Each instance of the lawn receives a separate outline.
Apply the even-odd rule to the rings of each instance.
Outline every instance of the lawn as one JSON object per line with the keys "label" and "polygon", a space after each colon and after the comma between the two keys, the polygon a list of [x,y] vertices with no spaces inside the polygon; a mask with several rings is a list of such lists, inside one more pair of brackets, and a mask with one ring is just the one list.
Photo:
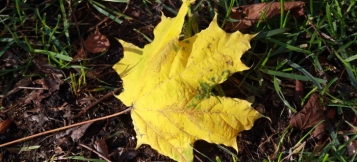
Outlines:
{"label": "lawn", "polygon": [[[38,1],[7,0],[0,3],[0,161],[174,161],[169,157],[159,152],[146,143],[136,148],[138,136],[135,122],[130,113],[135,111],[135,106],[123,104],[116,96],[125,91],[121,77],[113,68],[124,56],[125,50],[117,38],[141,48],[162,38],[153,32],[156,26],[160,23],[163,15],[173,18],[178,14],[182,2],[171,0],[90,0],[76,1],[66,0]],[[245,34],[257,34],[250,42],[251,47],[240,59],[250,69],[228,75],[223,83],[210,87],[202,86],[204,93],[217,98],[223,97],[238,98],[249,101],[254,109],[264,116],[256,120],[252,128],[239,133],[236,139],[238,153],[234,148],[199,140],[192,144],[195,161],[355,161],[357,142],[357,45],[357,9],[355,0],[341,1],[333,0],[307,1],[235,0],[220,1],[210,0],[198,0],[189,7],[179,39],[185,40],[208,28],[217,13],[217,25],[229,34],[239,31]],[[134,78],[141,85],[151,85],[153,81],[140,78]],[[163,68],[164,62],[157,63],[148,65]],[[226,132],[226,129],[216,129],[212,133]]]}

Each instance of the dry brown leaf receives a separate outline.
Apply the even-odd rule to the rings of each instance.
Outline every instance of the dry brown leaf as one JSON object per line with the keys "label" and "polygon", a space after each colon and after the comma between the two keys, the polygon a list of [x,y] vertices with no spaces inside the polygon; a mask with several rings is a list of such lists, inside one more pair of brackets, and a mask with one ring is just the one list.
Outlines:
{"label": "dry brown leaf", "polygon": [[[41,89],[34,89],[28,96],[25,100],[24,104],[29,104],[34,103],[37,107],[41,107],[41,101],[46,98],[48,97],[56,91],[59,90],[60,86],[63,82],[62,80],[55,75],[51,75],[47,77],[35,80],[34,83],[41,86]],[[37,86],[36,88],[38,88]]]}
{"label": "dry brown leaf", "polygon": [[73,57],[72,63],[80,61],[88,57],[87,56],[87,55],[85,51],[84,50],[83,45],[81,45],[79,49],[78,48],[77,52]]}
{"label": "dry brown leaf", "polygon": [[95,141],[95,146],[94,144],[95,149],[105,157],[107,158],[109,157],[108,148],[104,139],[99,139]]}
{"label": "dry brown leaf", "polygon": [[[88,128],[92,123],[87,123],[87,124],[77,127],[67,130],[66,133],[68,132],[68,134],[71,134],[71,137],[73,141],[78,141],[84,134]],[[74,132],[71,132],[72,131]]]}
{"label": "dry brown leaf", "polygon": [[98,53],[106,51],[109,49],[110,43],[107,37],[106,36],[101,34],[98,28],[96,28],[96,30],[88,36],[84,43],[87,50],[92,53]]}
{"label": "dry brown leaf", "polygon": [[[308,101],[301,111],[295,115],[295,116],[290,119],[290,125],[294,127],[298,128],[302,130],[306,130],[316,126],[315,130],[311,133],[312,136],[318,138],[316,139],[321,139],[325,133],[326,128],[327,126],[326,122],[327,118],[324,114],[324,112],[321,108],[319,101],[319,97],[317,93],[313,93]],[[323,122],[318,125],[317,124],[322,121],[323,120],[325,121]]]}
{"label": "dry brown leaf", "polygon": [[[15,87],[6,94],[8,96],[17,92],[22,89],[18,88],[20,87],[24,87],[28,86],[31,82],[30,78],[24,78],[22,79],[16,83]],[[2,92],[4,92],[3,90]]]}
{"label": "dry brown leaf", "polygon": [[[233,8],[231,14],[230,13],[231,18],[238,20],[240,21],[232,23],[227,23],[225,27],[226,32],[227,31],[232,31],[248,29],[249,28],[255,23],[271,18],[276,15],[280,14],[280,2],[271,2],[267,3],[261,3],[249,5],[242,6]],[[285,12],[289,10],[290,10],[291,14],[297,17],[300,16],[304,15],[304,11],[303,9],[305,2],[297,1],[293,2],[284,2],[284,10]]]}
{"label": "dry brown leaf", "polygon": [[52,93],[53,92],[57,90],[59,90],[60,86],[63,82],[63,81],[56,77],[46,77],[48,78],[43,78],[35,80],[34,83],[39,84],[37,85],[41,85],[44,90],[48,90],[48,91],[51,95]]}
{"label": "dry brown leaf", "polygon": [[60,79],[64,76],[62,71],[54,66],[48,63],[47,59],[44,57],[40,58],[36,58],[34,61],[34,62],[41,71],[48,75],[47,77],[35,80],[34,82],[39,85],[41,85],[43,89],[48,90],[51,95],[54,91],[59,90],[61,84],[62,85],[64,80]]}
{"label": "dry brown leaf", "polygon": [[25,104],[29,104],[33,103],[34,104],[38,107],[40,107],[41,103],[41,101],[45,98],[49,97],[50,95],[50,93],[46,92],[44,92],[44,89],[34,89],[27,97],[24,102]]}
{"label": "dry brown leaf", "polygon": [[32,121],[36,123],[35,127],[36,126],[37,127],[38,126],[42,126],[45,122],[46,121],[50,120],[42,113],[31,115],[31,113],[25,112],[23,116],[25,117],[23,118],[28,118],[29,121]]}
{"label": "dry brown leaf", "polygon": [[50,75],[54,75],[58,77],[63,77],[63,72],[61,70],[49,63],[46,57],[39,57],[37,58],[36,58],[32,61],[35,63],[39,70],[40,70],[44,73]]}
{"label": "dry brown leaf", "polygon": [[[37,107],[41,107],[41,101],[46,98],[50,96],[54,92],[58,90],[63,83],[62,76],[63,78],[63,73],[61,70],[50,64],[48,62],[45,57],[40,57],[33,60],[34,64],[35,63],[39,70],[48,75],[46,77],[34,80],[33,82],[42,87],[35,87],[31,88],[31,87],[28,89],[34,89],[28,96],[25,100],[24,104],[29,104],[34,103]],[[22,86],[19,81],[19,86],[16,88],[20,88],[20,86]],[[26,84],[24,85],[28,85],[30,83],[25,82]],[[16,90],[15,88],[14,91]]]}
{"label": "dry brown leaf", "polygon": [[76,142],[84,135],[86,131],[93,123],[93,122],[85,124],[84,125],[68,129],[64,132],[60,132],[56,134],[56,139],[60,140],[57,142],[59,143],[68,143],[67,139],[64,137],[70,136],[72,140]]}
{"label": "dry brown leaf", "polygon": [[7,119],[1,122],[0,123],[0,134],[3,134],[8,128],[12,122],[10,119]]}

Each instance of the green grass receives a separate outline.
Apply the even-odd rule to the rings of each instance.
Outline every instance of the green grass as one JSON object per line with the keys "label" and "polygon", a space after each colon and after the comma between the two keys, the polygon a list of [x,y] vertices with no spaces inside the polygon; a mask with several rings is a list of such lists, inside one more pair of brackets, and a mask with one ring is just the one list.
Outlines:
{"label": "green grass", "polygon": [[[252,48],[244,56],[243,60],[251,69],[228,80],[246,97],[253,95],[264,99],[266,95],[262,89],[269,87],[277,93],[284,106],[281,111],[290,111],[294,113],[299,111],[298,106],[294,104],[291,98],[284,93],[285,84],[297,80],[304,81],[308,90],[299,105],[304,105],[311,93],[318,92],[323,100],[324,105],[330,109],[336,110],[339,121],[335,123],[331,123],[328,132],[330,142],[323,147],[319,153],[304,148],[303,144],[309,137],[309,131],[302,133],[299,140],[290,146],[302,147],[294,155],[295,159],[304,161],[308,159],[314,161],[355,161],[357,153],[349,157],[347,146],[357,138],[356,127],[345,119],[345,115],[350,112],[357,114],[357,99],[348,97],[336,87],[343,83],[357,91],[357,28],[356,1],[320,0],[307,0],[305,8],[306,18],[293,18],[290,12],[284,13],[282,10],[280,16],[255,24],[248,32],[253,33],[259,33],[251,42]],[[83,34],[80,28],[84,24],[79,20],[73,19],[74,11],[79,10],[82,3],[86,3],[94,10],[107,17],[115,23],[120,24],[124,21],[134,21],[133,18],[105,5],[103,1],[94,0],[82,1],[71,1],[57,0],[42,2],[36,5],[18,0],[14,0],[10,5],[0,10],[0,41],[1,45],[0,58],[9,50],[14,51],[14,55],[23,61],[17,65],[0,70],[1,83],[8,82],[9,87],[5,88],[5,93],[9,91],[19,79],[36,75],[30,70],[34,59],[40,57],[45,57],[50,64],[60,69],[68,69],[72,71],[65,79],[70,82],[72,91],[76,93],[87,83],[85,72],[88,68],[85,62],[75,63],[71,62],[76,51],[73,42],[74,36],[81,37]],[[216,6],[224,10],[219,12],[219,20],[222,28],[225,24],[238,21],[229,17],[232,7],[246,4],[250,1],[240,0],[230,0],[217,2],[197,0],[197,5],[193,6],[188,16],[184,32],[184,37],[190,37],[205,27],[199,25],[199,20],[212,19]],[[291,134],[292,130],[286,125],[286,131],[282,131],[275,137],[278,141],[275,159],[265,157],[265,161],[280,161],[289,155],[289,148],[283,147],[284,143],[289,143],[287,136]],[[152,15],[150,8],[154,1],[144,0],[140,7]],[[177,14],[176,10],[163,3],[163,8],[173,14]],[[142,35],[146,40],[151,41],[149,37],[137,30],[133,29]],[[346,124],[354,129],[354,133],[345,129]],[[114,2],[127,4],[126,0],[113,0]],[[83,156],[73,156],[77,160],[83,160]],[[206,9],[208,15],[198,15]],[[327,59],[331,66],[324,66]],[[260,0],[260,2],[273,2],[270,0]],[[201,8],[201,4],[205,4],[208,8]]]}
{"label": "green grass", "polygon": [[[53,64],[61,68],[65,68],[73,58],[72,59],[73,48],[71,44],[71,39],[69,33],[70,28],[73,28],[69,22],[68,17],[72,17],[67,12],[64,7],[74,9],[75,9],[78,4],[72,4],[72,6],[66,6],[62,0],[56,1],[52,1],[48,3],[43,2],[35,6],[22,2],[24,1],[15,0],[15,4],[12,4],[4,9],[0,17],[0,24],[3,28],[0,36],[0,42],[5,45],[0,52],[0,56],[2,56],[6,50],[16,47],[16,51],[24,53],[21,56],[30,58],[27,61],[31,62],[31,59],[39,55],[43,55],[48,58],[49,63]],[[60,9],[59,13],[54,15],[44,12],[54,8],[55,7],[61,8]]]}
{"label": "green grass", "polygon": [[[343,2],[331,0],[324,1],[308,1],[305,10],[308,18],[303,21],[298,21],[293,18],[281,16],[280,20],[276,19],[276,26],[273,26],[275,20],[270,20],[269,27],[257,26],[256,31],[263,32],[256,39],[259,43],[263,42],[266,44],[263,56],[253,52],[260,50],[252,42],[253,47],[248,57],[253,65],[254,72],[248,72],[244,78],[258,78],[258,80],[269,78],[268,82],[273,82],[275,90],[279,95],[285,106],[294,112],[295,108],[291,101],[287,100],[281,90],[281,79],[286,78],[293,80],[297,79],[308,83],[311,87],[311,92],[318,92],[324,100],[324,104],[333,109],[337,110],[339,118],[344,116],[348,109],[356,109],[356,98],[345,99],[339,92],[335,93],[330,91],[341,82],[349,83],[356,91],[356,81],[357,75],[356,62],[350,61],[356,59],[357,53],[357,49],[352,45],[357,43],[356,39],[357,29],[356,23],[352,20],[356,18],[354,2]],[[316,161],[354,161],[356,154],[351,157],[347,156],[346,145],[353,140],[340,142],[342,135],[337,133],[342,125],[338,123],[338,126],[330,128],[329,133],[329,137],[332,142],[325,146],[320,154],[303,149],[298,154],[300,160],[309,159]],[[319,58],[325,54],[328,61],[332,63],[342,70],[333,74],[329,68],[323,66]],[[277,62],[276,66],[268,66],[266,63],[277,56],[283,57],[283,62]],[[289,29],[278,34],[265,36],[267,32],[279,30],[284,27]],[[322,75],[318,76],[317,74],[323,74],[328,73],[331,78],[327,80]],[[287,155],[286,150],[280,149],[280,154],[283,157]],[[305,66],[306,62],[313,66],[312,70]],[[355,138],[356,133],[349,133],[349,137]],[[273,161],[281,161],[278,159],[270,159]],[[308,46],[301,49],[303,44]],[[301,37],[307,35],[310,37],[304,38]],[[262,78],[263,75],[268,75],[268,77]],[[285,137],[282,133],[281,140]],[[300,140],[305,140],[305,136]],[[259,63],[253,61],[259,60]],[[307,99],[304,97],[303,102]],[[256,58],[253,57],[260,56]]]}
{"label": "green grass", "polygon": [[[357,49],[355,45],[357,42],[357,25],[355,21],[356,17],[356,10],[355,1],[338,1],[334,0],[314,1],[306,1],[305,13],[307,13],[307,19],[298,20],[283,12],[278,16],[263,23],[259,23],[252,27],[252,33],[261,32],[258,36],[252,40],[252,49],[243,57],[249,65],[253,65],[250,70],[244,73],[243,77],[237,87],[242,89],[247,95],[252,94],[258,96],[263,94],[260,89],[247,85],[247,82],[253,83],[257,86],[262,88],[262,84],[272,84],[276,92],[282,101],[286,108],[288,108],[294,113],[298,111],[292,101],[286,98],[283,92],[282,87],[287,80],[300,80],[308,84],[310,90],[302,100],[303,104],[312,92],[318,92],[323,99],[323,103],[330,108],[336,110],[338,118],[343,118],[344,114],[351,110],[356,113],[356,98],[352,98],[346,99],[339,91],[335,92],[330,91],[342,82],[349,84],[356,92],[357,67],[356,69]],[[298,154],[300,160],[308,159],[316,161],[354,161],[356,153],[352,156],[348,156],[346,147],[355,137],[357,133],[348,133],[349,141],[340,142],[343,135],[337,133],[342,125],[338,123],[337,127],[331,127],[329,131],[329,138],[332,142],[324,147],[319,155],[316,153],[302,148]],[[230,3],[237,4],[245,4],[248,2],[242,1],[222,1],[218,4],[227,11],[231,11]],[[269,159],[269,161],[279,161],[288,155],[288,150],[278,147],[277,154],[277,159]],[[328,61],[341,70],[335,73],[330,67],[322,66],[326,62],[321,62],[320,56],[326,56]],[[232,21],[227,15],[221,15],[220,20],[224,23]],[[286,132],[280,132],[280,146],[286,137]],[[298,143],[302,143],[309,134],[305,134]],[[272,60],[276,60],[276,65],[268,65]],[[329,74],[329,79],[324,78],[324,74]],[[348,122],[342,119],[341,122]],[[279,2],[283,5],[283,1]],[[307,67],[306,64],[311,65]]]}
{"label": "green grass", "polygon": [[[21,63],[5,69],[0,69],[0,76],[2,80],[13,79],[13,74],[20,75],[19,77],[30,77],[34,75],[31,69],[33,65],[33,60],[39,57],[45,57],[49,64],[61,69],[66,69],[70,70],[77,69],[81,69],[75,74],[71,74],[64,80],[70,80],[72,85],[73,92],[77,92],[80,88],[86,84],[86,60],[79,62],[73,62],[73,57],[77,51],[77,47],[73,43],[78,37],[82,37],[87,31],[79,31],[84,26],[90,25],[75,19],[75,11],[83,9],[83,5],[87,4],[92,5],[93,9],[98,11],[99,13],[107,16],[115,22],[120,24],[123,20],[131,20],[132,18],[109,8],[97,1],[91,0],[87,2],[79,1],[72,1],[56,0],[48,2],[27,2],[18,0],[14,0],[5,7],[1,9],[0,18],[0,24],[1,28],[0,39],[1,46],[0,53],[1,58],[6,51],[12,50]],[[2,93],[5,94],[10,90],[11,86]],[[13,86],[15,81],[8,84]],[[124,3],[124,1],[114,1],[117,2]]]}
{"label": "green grass", "polygon": [[[356,107],[357,103],[357,98],[352,98],[346,99],[341,91],[332,91],[341,83],[348,83],[357,92],[356,80],[357,76],[356,62],[357,56],[357,40],[356,5],[356,1],[339,1],[333,0],[315,1],[311,0],[306,2],[305,12],[307,18],[299,19],[293,18],[290,12],[284,13],[282,9],[280,15],[265,22],[260,22],[253,26],[251,33],[261,32],[252,40],[252,48],[243,58],[248,65],[252,65],[251,70],[244,72],[242,78],[238,79],[234,78],[231,82],[235,83],[237,88],[247,97],[252,94],[256,96],[263,97],[263,91],[259,87],[263,87],[264,83],[272,86],[286,107],[294,114],[298,111],[292,100],[285,97],[282,87],[287,80],[293,81],[298,80],[303,81],[307,86],[309,90],[302,99],[300,106],[304,104],[313,91],[319,93],[324,105],[337,111],[337,118],[343,118],[339,121],[345,124],[344,115],[352,110],[357,115]],[[299,161],[304,161],[308,159],[315,161],[354,161],[357,153],[351,156],[347,155],[347,145],[357,138],[357,133],[348,133],[343,134],[337,133],[343,124],[339,123],[330,123],[329,128],[328,139],[332,141],[323,147],[320,153],[317,153],[305,148],[305,142],[314,128],[304,134],[294,147],[298,148],[294,154],[295,159]],[[211,2],[207,2],[209,7],[217,5],[224,9],[224,13],[219,15],[219,19],[223,27],[226,23],[237,21],[229,17],[232,7],[247,4],[245,1],[232,0],[228,1],[220,1],[215,4]],[[280,141],[276,151],[276,159],[269,159],[269,161],[281,161],[289,155],[289,151],[280,146],[287,142],[286,138],[288,131],[278,133]],[[191,34],[198,30],[193,28],[190,22],[192,18],[190,16],[186,25],[185,36]],[[326,57],[327,61],[340,70],[335,72],[330,66],[324,66],[325,61],[319,57]],[[350,137],[348,141],[341,141],[344,135]],[[198,12],[201,8],[196,8],[190,13]],[[279,4],[284,5],[283,1],[281,0]],[[275,60],[276,64],[270,65]],[[293,131],[287,127],[289,132]],[[192,31],[187,31],[187,29],[192,29]],[[272,2],[270,1],[260,1],[263,2]]]}

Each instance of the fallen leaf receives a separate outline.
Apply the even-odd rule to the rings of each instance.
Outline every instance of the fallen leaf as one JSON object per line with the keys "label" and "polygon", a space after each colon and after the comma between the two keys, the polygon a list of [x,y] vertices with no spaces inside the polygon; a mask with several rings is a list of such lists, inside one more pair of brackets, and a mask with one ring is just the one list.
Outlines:
{"label": "fallen leaf", "polygon": [[36,126],[43,126],[44,122],[50,120],[42,113],[37,114],[39,115],[32,115],[26,112],[25,112],[23,116],[26,118],[29,118],[29,121],[34,121],[36,124]]}
{"label": "fallen leaf", "polygon": [[251,103],[240,99],[216,96],[211,91],[214,86],[224,81],[231,75],[236,72],[249,69],[240,60],[242,54],[250,48],[249,42],[255,35],[244,34],[237,32],[229,34],[220,29],[217,23],[217,17],[214,18],[209,27],[192,37],[179,41],[179,36],[182,30],[186,14],[190,3],[184,0],[177,17],[173,18],[162,16],[162,20],[154,30],[155,38],[152,43],[147,45],[142,49],[130,43],[119,40],[124,48],[124,58],[113,67],[122,78],[124,91],[117,97],[126,105],[132,107],[131,115],[137,136],[137,149],[143,144],[148,144],[160,153],[178,161],[193,161],[193,148],[194,142],[200,139],[213,143],[227,145],[238,151],[236,137],[239,132],[250,129],[253,125],[254,121],[263,116],[251,107]]}
{"label": "fallen leaf", "polygon": [[63,82],[62,80],[55,75],[51,75],[47,77],[35,80],[34,83],[41,86],[41,88],[39,89],[34,89],[27,97],[24,102],[25,104],[29,104],[34,103],[37,107],[41,107],[41,101],[46,98],[53,94],[55,91],[59,90],[60,86]]}
{"label": "fallen leaf", "polygon": [[10,119],[6,119],[6,120],[0,122],[0,134],[3,134],[9,127],[12,122]]}
{"label": "fallen leaf", "polygon": [[33,61],[40,70],[46,74],[51,75],[53,75],[59,78],[60,78],[64,76],[63,74],[64,74],[61,70],[57,68],[48,62],[47,57],[38,57],[33,60]]}
{"label": "fallen leaf", "polygon": [[78,141],[84,134],[88,128],[92,123],[88,123],[88,124],[83,125],[79,127],[76,127],[71,134],[71,137],[73,141]]}
{"label": "fallen leaf", "polygon": [[73,60],[71,61],[72,63],[82,61],[82,60],[87,58],[87,56],[86,52],[83,47],[83,45],[81,45],[77,51],[77,53],[73,56]]}
{"label": "fallen leaf", "polygon": [[34,62],[40,70],[46,74],[47,74],[47,77],[39,79],[34,81],[36,84],[40,85],[51,94],[55,91],[59,90],[61,84],[62,85],[64,80],[60,79],[64,76],[62,71],[54,66],[48,63],[48,62],[45,57],[39,57],[34,60]]}
{"label": "fallen leaf", "polygon": [[[6,94],[8,96],[13,94],[19,91],[20,90],[22,89],[18,87],[24,87],[28,86],[31,82],[30,78],[24,78],[22,79],[16,83],[15,87]],[[3,90],[2,92],[4,92]]]}
{"label": "fallen leaf", "polygon": [[[41,86],[41,88],[37,87],[33,87],[34,90],[28,95],[24,102],[25,104],[29,104],[33,103],[38,107],[42,107],[41,105],[41,101],[46,98],[53,94],[53,92],[57,91],[63,83],[63,80],[60,78],[63,77],[63,72],[57,68],[50,64],[48,62],[45,57],[39,57],[33,60],[34,64],[35,63],[39,70],[48,75],[44,78],[42,78],[34,80],[34,83]],[[19,86],[23,86],[21,81],[20,83],[19,81],[18,86],[10,93],[13,93],[17,91],[17,89],[22,88]],[[28,85],[27,81],[26,81],[24,85]]]}
{"label": "fallen leaf", "polygon": [[334,119],[336,115],[336,109],[331,109],[329,110],[328,111],[326,117],[329,119]]}
{"label": "fallen leaf", "polygon": [[68,128],[65,132],[61,132],[57,134],[56,133],[56,138],[59,139],[67,135],[70,135],[73,141],[78,141],[85,133],[88,128],[93,122],[92,123],[88,123],[84,125],[76,127],[69,129]]}
{"label": "fallen leaf", "polygon": [[[254,24],[260,21],[264,21],[271,18],[276,15],[280,14],[281,13],[281,9],[280,2],[268,2],[266,3],[261,3],[255,4],[236,7],[232,8],[232,11],[230,15],[231,18],[239,21],[235,22],[229,22],[226,24],[224,29],[227,31],[234,31],[248,29]],[[303,8],[305,4],[305,2],[297,1],[293,2],[284,2],[284,10],[285,12],[290,10],[291,14],[295,16],[296,17],[304,15],[304,11]]]}
{"label": "fallen leaf", "polygon": [[58,155],[66,153],[63,151],[63,149],[59,146],[55,146],[54,151],[55,155]]}
{"label": "fallen leaf", "polygon": [[106,51],[109,49],[110,43],[107,37],[106,36],[101,34],[98,28],[96,28],[96,30],[88,36],[84,43],[87,50],[92,53],[98,53]]}
{"label": "fallen leaf", "polygon": [[[327,119],[325,115],[324,116],[324,112],[321,108],[318,94],[317,93],[313,93],[308,101],[301,111],[295,115],[295,116],[290,119],[290,125],[294,127],[298,128],[302,130],[306,130],[316,126],[315,130],[310,134],[317,139],[321,139],[326,132],[325,133],[327,126],[326,121]],[[322,121],[324,121],[318,125],[317,124]]]}
{"label": "fallen leaf", "polygon": [[60,86],[63,82],[63,80],[62,82],[59,78],[55,77],[57,78],[51,77],[46,77],[48,78],[43,78],[35,80],[34,83],[35,83],[42,86],[43,89],[48,90],[51,95],[54,91],[59,90]]}
{"label": "fallen leaf", "polygon": [[102,154],[102,156],[106,157],[107,159],[109,156],[108,149],[106,143],[104,139],[98,139],[97,141],[96,139],[94,146],[97,151]]}
{"label": "fallen leaf", "polygon": [[32,91],[26,98],[24,102],[26,104],[30,104],[32,103],[36,105],[36,107],[41,107],[40,104],[41,106],[41,101],[45,98],[49,97],[50,95],[51,94],[43,91],[45,90],[41,89],[36,89]]}

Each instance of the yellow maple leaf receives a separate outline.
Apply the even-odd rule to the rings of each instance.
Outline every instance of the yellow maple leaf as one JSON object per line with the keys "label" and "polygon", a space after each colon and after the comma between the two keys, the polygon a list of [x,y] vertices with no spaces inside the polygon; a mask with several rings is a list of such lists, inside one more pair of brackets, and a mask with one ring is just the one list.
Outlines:
{"label": "yellow maple leaf", "polygon": [[162,20],[154,30],[155,39],[142,49],[130,43],[119,40],[124,48],[124,58],[113,67],[122,78],[124,91],[118,97],[126,106],[132,106],[131,115],[137,136],[137,148],[143,144],[148,144],[160,153],[178,161],[193,161],[193,145],[195,141],[201,139],[212,143],[221,144],[232,147],[237,150],[236,136],[240,132],[251,128],[255,120],[263,116],[253,109],[248,101],[232,98],[214,96],[211,92],[212,87],[224,81],[235,72],[249,69],[240,60],[242,54],[250,48],[249,40],[255,36],[238,32],[229,34],[220,29],[217,23],[217,17],[214,18],[208,28],[190,38],[179,41],[179,37],[190,2],[183,2],[176,18],[168,18],[162,15]]}

